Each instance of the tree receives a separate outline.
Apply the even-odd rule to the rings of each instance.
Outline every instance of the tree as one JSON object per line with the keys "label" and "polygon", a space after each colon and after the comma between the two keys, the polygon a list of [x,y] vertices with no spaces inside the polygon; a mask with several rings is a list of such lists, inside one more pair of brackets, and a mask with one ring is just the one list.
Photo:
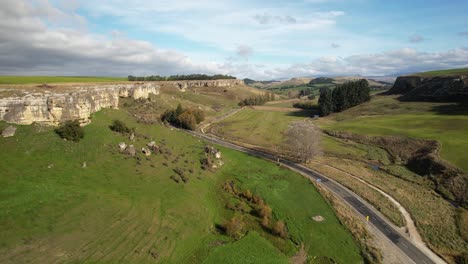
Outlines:
{"label": "tree", "polygon": [[177,117],[179,124],[182,128],[191,130],[195,130],[196,126],[196,119],[194,115],[188,111],[185,111]]}
{"label": "tree", "polygon": [[75,121],[67,121],[60,126],[54,131],[62,138],[68,140],[77,142],[81,140],[84,136],[84,131],[80,124],[78,120],[73,120]]}
{"label": "tree", "polygon": [[308,121],[300,121],[291,124],[288,128],[286,132],[286,146],[290,152],[297,156],[297,158],[306,163],[310,161],[314,157],[321,153],[321,149],[320,144],[321,134],[317,127],[312,123]]}
{"label": "tree", "polygon": [[320,113],[322,116],[326,116],[330,114],[334,111],[333,102],[332,92],[329,88],[325,88],[321,90],[319,99],[318,101]]}
{"label": "tree", "polygon": [[177,118],[180,114],[182,114],[183,110],[183,109],[180,103],[179,103],[175,111],[175,114]]}
{"label": "tree", "polygon": [[332,94],[333,108],[335,112],[340,112],[348,108],[349,108],[348,95],[347,91],[348,91],[347,86],[339,86],[334,89]]}

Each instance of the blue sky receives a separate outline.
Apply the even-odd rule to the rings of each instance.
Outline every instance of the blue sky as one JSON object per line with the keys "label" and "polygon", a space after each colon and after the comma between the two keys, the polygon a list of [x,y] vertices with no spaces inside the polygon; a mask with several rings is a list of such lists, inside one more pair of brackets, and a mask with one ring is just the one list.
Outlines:
{"label": "blue sky", "polygon": [[468,67],[468,1],[389,1],[355,0],[240,1],[174,0],[143,1],[105,0],[98,1],[62,0],[3,0],[0,20],[0,43],[0,74],[105,75],[140,75],[157,74],[161,75],[191,73],[221,73],[230,74],[243,78],[268,79],[328,75],[381,75],[457,67]]}

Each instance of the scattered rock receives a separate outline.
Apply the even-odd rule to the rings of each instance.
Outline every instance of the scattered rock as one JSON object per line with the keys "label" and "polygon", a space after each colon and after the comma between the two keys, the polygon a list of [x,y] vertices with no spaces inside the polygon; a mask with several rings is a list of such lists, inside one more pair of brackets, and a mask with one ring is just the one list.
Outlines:
{"label": "scattered rock", "polygon": [[151,155],[151,151],[147,148],[143,147],[142,150],[142,151],[145,155],[146,156],[150,156]]}
{"label": "scattered rock", "polygon": [[215,169],[222,167],[224,164],[225,163],[221,160],[217,160],[213,163],[212,168]]}
{"label": "scattered rock", "polygon": [[134,146],[133,145],[129,145],[126,149],[127,154],[128,154],[133,157],[136,155],[136,150]]}
{"label": "scattered rock", "polygon": [[2,136],[6,138],[6,137],[10,137],[14,136],[17,128],[13,126],[9,126],[3,130],[1,134],[2,134]]}
{"label": "scattered rock", "polygon": [[312,217],[312,221],[313,220],[317,222],[321,222],[325,220],[323,216],[319,215]]}
{"label": "scattered rock", "polygon": [[120,151],[124,151],[127,147],[126,143],[124,142],[122,142],[118,144],[119,149]]}

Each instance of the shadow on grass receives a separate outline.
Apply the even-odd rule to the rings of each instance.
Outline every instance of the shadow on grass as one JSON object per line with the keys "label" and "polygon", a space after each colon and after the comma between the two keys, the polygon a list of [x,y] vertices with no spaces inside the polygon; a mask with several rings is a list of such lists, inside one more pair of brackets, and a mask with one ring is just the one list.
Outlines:
{"label": "shadow on grass", "polygon": [[287,114],[288,116],[303,117],[313,117],[314,115],[318,115],[319,112],[318,109],[303,109],[299,111],[289,112]]}
{"label": "shadow on grass", "polygon": [[468,115],[468,103],[455,103],[457,104],[452,104],[440,105],[432,107],[431,110],[437,114],[442,115]]}

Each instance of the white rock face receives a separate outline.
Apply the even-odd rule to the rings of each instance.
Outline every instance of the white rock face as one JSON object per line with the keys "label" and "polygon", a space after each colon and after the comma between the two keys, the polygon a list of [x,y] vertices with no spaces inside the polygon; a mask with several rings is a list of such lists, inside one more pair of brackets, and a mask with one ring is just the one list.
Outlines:
{"label": "white rock face", "polygon": [[136,83],[134,84],[101,85],[84,87],[74,87],[73,91],[68,93],[42,93],[28,94],[23,97],[9,97],[0,99],[0,119],[11,123],[24,124],[30,124],[34,122],[46,123],[54,125],[67,120],[80,120],[81,123],[88,124],[90,115],[104,108],[118,108],[119,100],[120,97],[132,97],[136,99],[143,98],[148,98],[150,94],[158,95],[160,87],[154,83]]}

